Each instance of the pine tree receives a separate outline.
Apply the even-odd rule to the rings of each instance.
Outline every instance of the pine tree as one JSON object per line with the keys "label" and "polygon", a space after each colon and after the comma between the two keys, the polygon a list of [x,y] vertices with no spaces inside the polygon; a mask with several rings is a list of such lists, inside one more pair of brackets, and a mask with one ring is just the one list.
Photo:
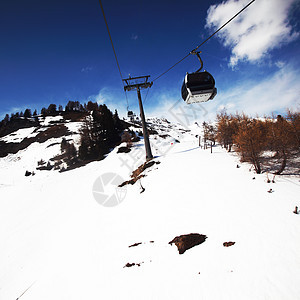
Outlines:
{"label": "pine tree", "polygon": [[41,110],[41,115],[44,117],[46,117],[47,113],[47,110],[44,106]]}
{"label": "pine tree", "polygon": [[50,104],[48,107],[47,112],[46,110],[47,114],[48,115],[56,115],[57,111],[57,109],[56,104]]}
{"label": "pine tree", "polygon": [[7,114],[6,114],[2,122],[3,125],[5,126],[9,123],[10,119],[9,115]]}
{"label": "pine tree", "polygon": [[30,109],[26,109],[24,113],[24,117],[27,118],[31,118],[32,116],[31,110]]}
{"label": "pine tree", "polygon": [[119,132],[116,128],[115,122],[117,121],[116,116],[114,117],[111,111],[107,107],[106,105],[95,105],[91,102],[88,103],[89,109],[94,108],[89,116],[86,117],[84,124],[81,130],[81,135],[79,151],[79,155],[80,159],[85,160],[100,159],[114,147],[120,140]]}

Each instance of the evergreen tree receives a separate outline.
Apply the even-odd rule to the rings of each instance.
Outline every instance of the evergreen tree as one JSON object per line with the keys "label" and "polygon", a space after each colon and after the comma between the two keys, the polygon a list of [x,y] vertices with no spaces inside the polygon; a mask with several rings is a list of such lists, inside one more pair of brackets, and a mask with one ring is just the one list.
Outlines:
{"label": "evergreen tree", "polygon": [[44,117],[46,117],[47,113],[47,110],[44,106],[41,110],[41,115]]}
{"label": "evergreen tree", "polygon": [[24,113],[24,117],[27,118],[31,118],[32,116],[31,110],[30,109],[26,109]]}
{"label": "evergreen tree", "polygon": [[8,124],[10,120],[10,118],[8,114],[6,114],[2,122],[2,123],[4,126]]}
{"label": "evergreen tree", "polygon": [[114,126],[116,130],[120,132],[121,130],[122,132],[123,126],[120,119],[119,120],[119,116],[117,111],[116,109],[113,115]]}
{"label": "evergreen tree", "polygon": [[[113,148],[120,140],[120,136],[119,134],[121,129],[118,130],[114,124],[119,121],[116,114],[114,117],[112,113],[105,104],[99,106],[97,105],[97,109],[92,110],[90,115],[86,117],[84,124],[81,130],[81,137],[79,151],[79,157],[83,160],[98,159],[103,157],[103,155],[109,152],[110,148]],[[91,102],[88,103],[89,108],[96,108],[96,106]]]}
{"label": "evergreen tree", "polygon": [[47,112],[46,110],[47,115],[56,115],[57,111],[57,107],[56,104],[50,104],[48,107]]}
{"label": "evergreen tree", "polygon": [[87,111],[91,112],[92,111],[98,110],[98,104],[96,103],[91,102],[93,101],[89,101],[86,106],[87,110]]}
{"label": "evergreen tree", "polygon": [[65,108],[65,111],[68,112],[74,111],[75,107],[75,102],[73,101],[68,101],[68,102]]}

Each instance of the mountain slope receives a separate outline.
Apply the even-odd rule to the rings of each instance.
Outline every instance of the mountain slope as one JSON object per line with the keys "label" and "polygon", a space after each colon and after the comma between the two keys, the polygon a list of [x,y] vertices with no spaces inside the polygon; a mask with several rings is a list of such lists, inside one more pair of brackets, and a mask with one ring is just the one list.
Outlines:
{"label": "mountain slope", "polygon": [[[10,156],[11,161],[20,156],[18,168],[10,168],[12,162],[6,158],[0,159],[3,174],[0,187],[0,241],[2,246],[0,250],[0,299],[15,299],[21,295],[23,299],[178,299],[296,299],[300,291],[298,280],[300,273],[299,215],[293,214],[294,207],[299,204],[299,177],[277,177],[274,183],[267,184],[265,174],[257,175],[249,171],[249,165],[245,164],[236,169],[238,161],[235,156],[226,152],[218,146],[213,148],[213,152],[199,148],[197,135],[202,131],[196,124],[190,130],[159,120],[153,120],[149,123],[157,133],[150,136],[156,164],[144,171],[145,177],[133,185],[127,185],[123,190],[122,203],[113,207],[102,206],[93,198],[93,190],[98,189],[101,196],[117,192],[108,182],[101,195],[101,188],[94,185],[97,178],[107,179],[106,173],[113,173],[118,184],[128,179],[133,170],[143,161],[144,155],[143,141],[136,143],[130,152],[118,154],[116,148],[102,161],[91,163],[84,167],[62,173],[55,171],[37,173],[34,177],[17,176],[13,173],[26,161],[25,154],[19,153]],[[167,244],[176,236],[189,233],[199,233],[208,236],[205,242],[179,255],[176,246]],[[233,246],[226,248],[222,244],[229,241],[236,242]],[[38,150],[28,149],[28,154]],[[128,247],[136,243],[142,243],[134,247]],[[127,263],[136,265],[125,267]]]}

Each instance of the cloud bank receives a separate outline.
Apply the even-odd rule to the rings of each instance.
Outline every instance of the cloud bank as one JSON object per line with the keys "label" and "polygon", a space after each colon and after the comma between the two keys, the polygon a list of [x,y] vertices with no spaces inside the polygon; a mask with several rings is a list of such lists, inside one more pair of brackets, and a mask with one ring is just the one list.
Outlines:
{"label": "cloud bank", "polygon": [[[229,65],[233,67],[240,61],[247,60],[251,62],[255,62],[260,60],[272,50],[290,42],[294,40],[299,36],[299,32],[294,32],[292,27],[288,22],[288,14],[292,4],[297,0],[257,0],[252,4],[240,15],[230,23],[217,35],[221,40],[224,46],[230,48],[232,52],[230,59]],[[206,27],[216,30],[226,22],[236,13],[248,4],[249,0],[230,0],[209,7],[206,22]]]}
{"label": "cloud bank", "polygon": [[204,121],[212,121],[216,119],[216,114],[225,108],[227,112],[233,114],[237,112],[241,113],[243,112],[253,117],[257,115],[261,117],[265,115],[269,116],[273,113],[284,114],[288,108],[296,111],[300,111],[300,88],[299,84],[300,80],[300,74],[298,70],[287,64],[282,66],[278,71],[261,81],[257,82],[251,79],[246,80],[235,86],[223,91],[219,91],[214,100],[199,104],[193,104],[187,105],[181,98],[175,97],[173,93],[166,94],[162,94],[156,97],[157,106],[149,109],[146,106],[146,114],[149,116],[164,117],[172,121],[192,125],[196,120],[199,124]]}

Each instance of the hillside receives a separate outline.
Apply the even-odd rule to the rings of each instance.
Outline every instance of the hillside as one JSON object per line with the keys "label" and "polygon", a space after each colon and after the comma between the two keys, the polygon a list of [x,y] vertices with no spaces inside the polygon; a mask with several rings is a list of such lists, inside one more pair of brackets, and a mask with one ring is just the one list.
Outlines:
{"label": "hillside", "polygon": [[[300,292],[298,281],[300,270],[299,215],[293,213],[295,206],[299,206],[300,176],[277,176],[274,183],[268,183],[266,174],[255,174],[246,163],[240,164],[237,156],[216,145],[212,150],[199,147],[198,136],[202,134],[202,129],[196,123],[189,128],[158,119],[150,119],[150,138],[155,163],[140,174],[144,176],[133,185],[117,186],[130,179],[130,175],[144,162],[145,155],[143,141],[135,142],[129,153],[117,153],[122,144],[111,151],[104,160],[92,162],[80,168],[61,173],[57,170],[45,171],[36,170],[38,160],[48,160],[60,152],[61,137],[47,140],[41,143],[34,143],[19,152],[0,158],[0,266],[0,299],[44,300],[87,299],[276,299],[297,299]],[[197,233],[208,236],[205,242],[179,254],[176,246],[168,244],[178,235]],[[28,128],[5,136],[2,140],[17,142],[35,133]],[[71,122],[65,125],[72,134],[68,136],[77,144],[79,123]],[[231,247],[224,247],[223,242],[236,242]],[[26,170],[35,172],[34,176],[24,176]],[[132,124],[131,129],[138,133],[139,127]]]}

